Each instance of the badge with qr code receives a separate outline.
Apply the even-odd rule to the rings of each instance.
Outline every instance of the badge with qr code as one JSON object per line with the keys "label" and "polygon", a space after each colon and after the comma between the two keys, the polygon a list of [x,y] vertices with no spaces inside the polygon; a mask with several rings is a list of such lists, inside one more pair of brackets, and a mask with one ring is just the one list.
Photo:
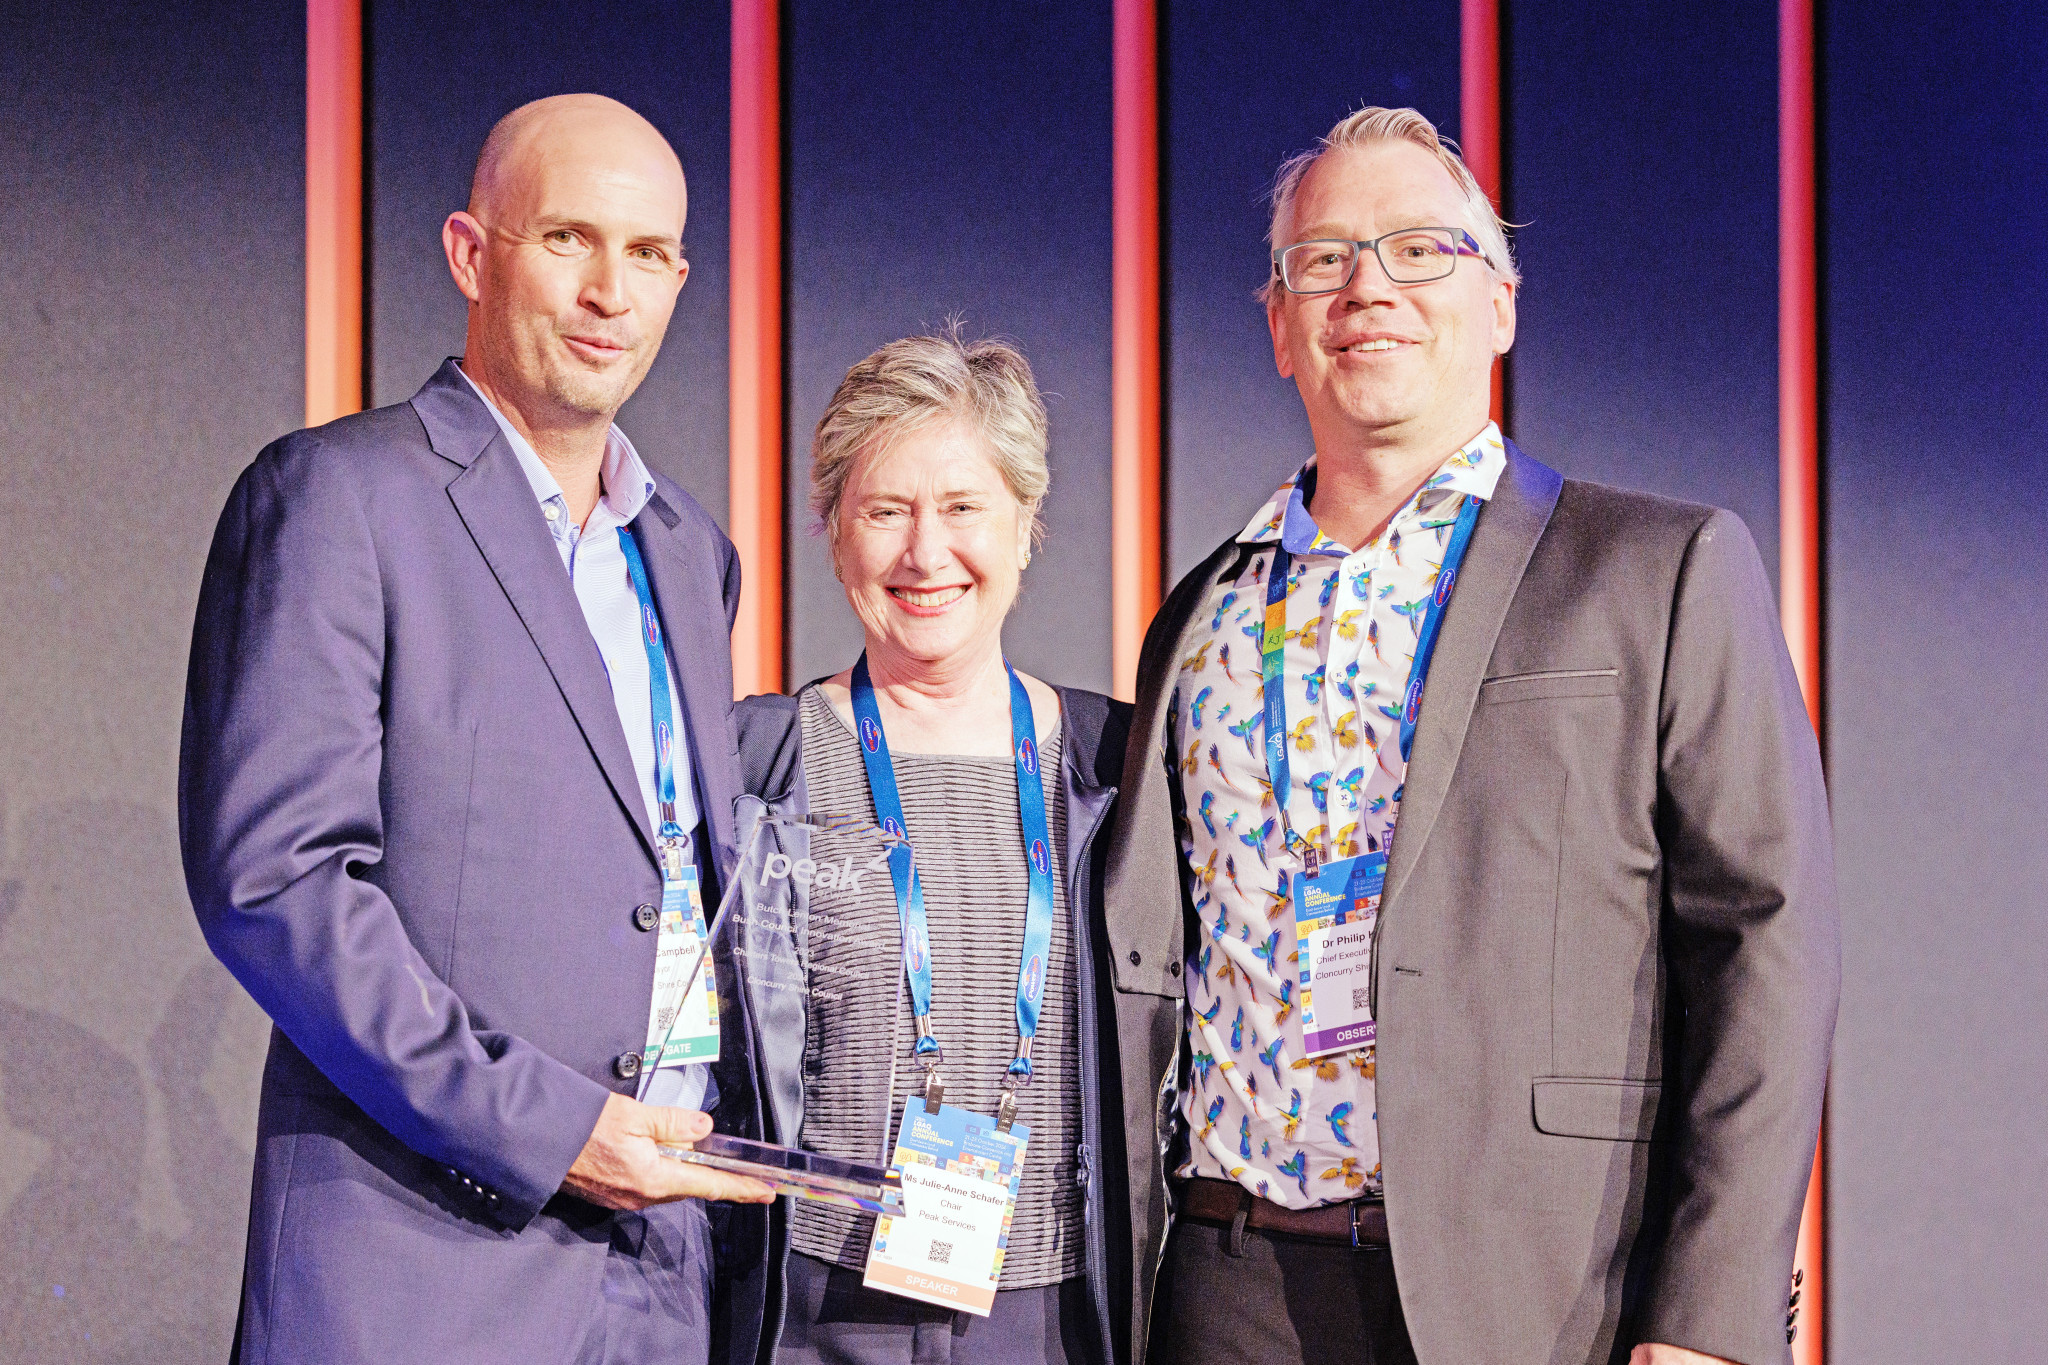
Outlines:
{"label": "badge with qr code", "polygon": [[912,1096],[906,1103],[893,1159],[902,1176],[902,1213],[878,1217],[863,1283],[905,1297],[985,1317],[992,1308],[1012,1224],[1029,1132],[1021,1122],[1002,1133],[992,1118],[946,1104],[931,1114],[920,1097]]}
{"label": "badge with qr code", "polygon": [[1376,1027],[1369,1005],[1373,964],[1373,936],[1386,870],[1386,855],[1377,853],[1325,864],[1314,877],[1297,873],[1292,882],[1299,964],[1299,996],[1306,1055],[1314,1058],[1375,1043]]}

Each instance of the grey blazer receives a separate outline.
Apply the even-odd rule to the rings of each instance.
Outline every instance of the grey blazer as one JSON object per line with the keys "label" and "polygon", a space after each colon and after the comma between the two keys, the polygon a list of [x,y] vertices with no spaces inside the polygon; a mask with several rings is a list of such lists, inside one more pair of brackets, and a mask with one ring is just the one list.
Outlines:
{"label": "grey blazer", "polygon": [[[613,1060],[643,1043],[657,944],[635,907],[659,903],[661,884],[638,781],[599,653],[523,473],[487,409],[449,362],[412,400],[280,439],[241,475],[222,515],[202,585],[191,657],[180,772],[181,833],[190,898],[209,945],[276,1023],[262,1085],[239,1347],[243,1362],[568,1360],[585,1340],[631,1331],[672,1344],[679,1358],[723,1347],[711,1306],[714,1223],[728,1211],[690,1200],[637,1214],[615,1214],[556,1192],[611,1093],[632,1093]],[[727,631],[740,586],[737,556],[708,514],[660,476],[639,522],[656,602],[669,639],[707,820],[700,846],[707,874],[731,866],[738,778]],[[739,1321],[734,1353],[751,1361],[754,1325]]]}
{"label": "grey blazer", "polygon": [[[1407,1323],[1421,1361],[1607,1363],[1643,1340],[1672,1343],[1755,1365],[1787,1360],[1786,1305],[1793,1246],[1819,1124],[1840,976],[1829,817],[1818,753],[1754,544],[1734,514],[1563,478],[1510,445],[1508,468],[1480,519],[1445,619],[1422,707],[1391,857],[1376,967],[1378,1119],[1393,1254]],[[1164,1175],[1179,1159],[1188,896],[1174,828],[1179,789],[1162,740],[1192,612],[1243,549],[1228,542],[1179,584],[1153,623],[1142,652],[1132,739],[1108,851],[1106,898],[1134,1227],[1132,1344],[1140,1360],[1172,1203]]]}

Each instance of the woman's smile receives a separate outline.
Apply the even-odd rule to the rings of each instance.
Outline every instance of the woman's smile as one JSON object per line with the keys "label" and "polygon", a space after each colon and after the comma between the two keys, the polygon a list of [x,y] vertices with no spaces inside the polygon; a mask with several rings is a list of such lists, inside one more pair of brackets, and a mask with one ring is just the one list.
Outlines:
{"label": "woman's smile", "polygon": [[887,591],[909,614],[922,617],[932,617],[942,615],[969,592],[969,585],[951,585],[935,588],[888,587]]}

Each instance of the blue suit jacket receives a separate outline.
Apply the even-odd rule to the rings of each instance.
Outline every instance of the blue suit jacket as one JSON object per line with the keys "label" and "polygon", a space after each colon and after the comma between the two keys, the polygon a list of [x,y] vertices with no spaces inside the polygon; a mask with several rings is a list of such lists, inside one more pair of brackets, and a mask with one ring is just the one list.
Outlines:
{"label": "blue suit jacket", "polygon": [[[704,1349],[709,1238],[702,1204],[620,1216],[556,1193],[611,1092],[631,1093],[612,1062],[643,1042],[657,937],[636,927],[635,907],[660,901],[660,881],[640,789],[598,651],[515,455],[450,360],[412,400],[282,438],[242,474],[223,512],[204,576],[191,658],[180,770],[181,837],[191,899],[209,945],[277,1024],[263,1081],[240,1345],[244,1362],[572,1360],[592,1350],[617,1311],[688,1359]],[[731,723],[730,623],[740,590],[736,552],[697,502],[662,478],[637,524],[681,688],[708,825],[707,872],[730,867],[739,779]]]}

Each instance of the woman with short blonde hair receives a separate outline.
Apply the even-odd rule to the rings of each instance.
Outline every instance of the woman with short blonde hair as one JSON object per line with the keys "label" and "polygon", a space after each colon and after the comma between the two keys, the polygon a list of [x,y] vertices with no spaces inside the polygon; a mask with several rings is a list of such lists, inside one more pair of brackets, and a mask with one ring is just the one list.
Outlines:
{"label": "woman with short blonde hair", "polygon": [[999,339],[963,344],[955,333],[909,337],[881,347],[852,368],[833,395],[812,439],[810,508],[836,541],[836,517],[847,477],[858,456],[876,442],[937,420],[952,419],[972,425],[980,434],[989,455],[1030,522],[1034,545],[1043,532],[1038,515],[1050,482],[1047,415],[1029,365],[1019,350]]}
{"label": "woman with short blonde hair", "polygon": [[[859,1161],[890,1151],[907,1105],[924,1107],[926,1070],[941,1074],[945,1103],[985,1135],[1028,1131],[1001,1272],[985,1318],[865,1286],[874,1215],[803,1200],[778,1205],[771,1296],[785,1311],[766,1326],[783,1365],[927,1360],[933,1341],[950,1342],[950,1359],[1011,1365],[1110,1360],[1109,1339],[1130,1310],[1111,1301],[1109,1248],[1130,1216],[1123,1200],[1110,1208],[1096,1160],[1105,1114],[1121,1124],[1121,1100],[1103,1095],[1094,986],[1108,968],[1094,957],[1100,892],[1091,845],[1115,797],[1130,708],[1094,693],[1050,686],[1008,666],[1000,634],[1030,558],[1049,481],[1046,412],[1025,357],[1003,341],[962,342],[956,332],[893,341],[854,365],[831,399],[812,442],[811,502],[866,643],[854,665],[789,697],[749,698],[736,709],[747,786],[773,814],[856,814],[900,826],[915,849],[917,896],[888,876],[788,885],[788,951],[804,970],[801,1007],[764,1009],[759,1083],[773,1140]],[[853,835],[778,826],[786,855],[823,867],[858,852]]]}

